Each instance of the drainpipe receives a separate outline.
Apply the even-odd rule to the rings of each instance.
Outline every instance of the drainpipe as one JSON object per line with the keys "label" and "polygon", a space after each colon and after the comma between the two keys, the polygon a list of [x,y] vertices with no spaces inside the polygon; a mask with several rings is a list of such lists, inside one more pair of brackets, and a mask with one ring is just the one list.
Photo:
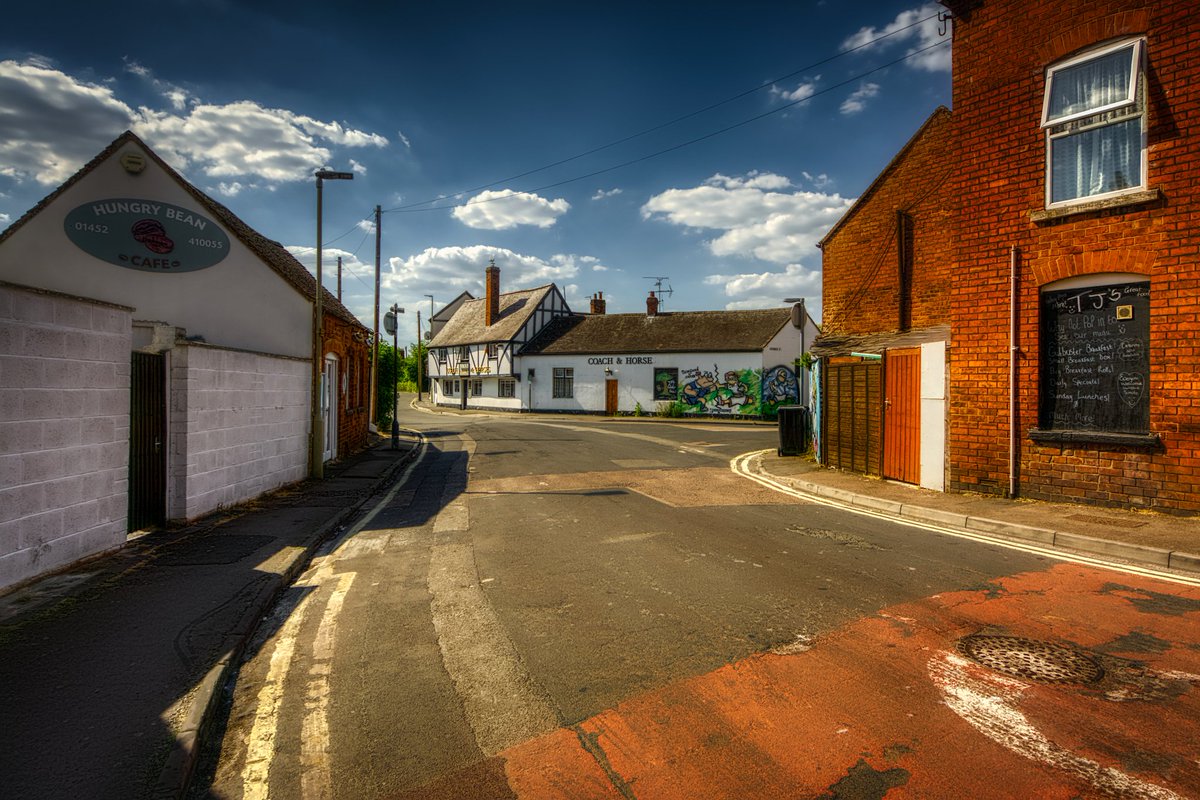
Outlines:
{"label": "drainpipe", "polygon": [[1018,333],[1018,279],[1017,275],[1019,252],[1017,246],[1011,246],[1010,251],[1010,363],[1009,386],[1009,498],[1016,498],[1018,489],[1017,482],[1019,443],[1018,418],[1018,360],[1019,356]]}

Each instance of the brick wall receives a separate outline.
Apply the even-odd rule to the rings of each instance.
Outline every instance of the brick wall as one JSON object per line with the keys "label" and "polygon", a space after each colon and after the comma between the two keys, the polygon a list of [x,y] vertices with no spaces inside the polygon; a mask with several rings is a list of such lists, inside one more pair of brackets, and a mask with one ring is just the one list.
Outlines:
{"label": "brick wall", "polygon": [[904,210],[912,221],[911,247],[912,265],[910,328],[920,328],[949,322],[949,304],[946,289],[952,272],[953,216],[948,200],[949,180],[954,168],[954,149],[951,145],[952,120],[949,110],[938,109],[827,237],[823,245],[823,334],[864,334],[901,330],[901,293],[896,212]]}
{"label": "brick wall", "polygon": [[310,366],[308,360],[259,354],[194,343],[179,343],[170,353],[170,444],[168,505],[170,518],[191,520],[220,507],[234,505],[284,485],[304,479],[308,473]]}
{"label": "brick wall", "polygon": [[369,432],[369,347],[365,338],[363,329],[331,315],[326,315],[324,329],[326,354],[334,354],[338,357],[339,384],[337,388],[338,408],[338,457],[343,458],[362,449],[367,445]]}
{"label": "brick wall", "polygon": [[[954,125],[962,165],[951,185],[959,215],[957,269],[950,296],[956,366],[951,377],[951,488],[999,493],[1008,489],[1009,248],[1019,247],[1019,475],[1021,496],[1200,513],[1200,316],[1198,310],[1200,239],[1197,232],[1195,172],[1200,160],[1200,99],[1194,50],[1200,42],[1200,20],[1193,3],[1175,0],[1150,3],[1107,0],[988,0],[974,9],[957,14],[954,29]],[[1159,451],[1107,445],[1037,444],[1025,434],[1038,425],[1039,358],[1038,301],[1040,287],[1059,278],[1102,272],[1138,272],[1151,280],[1150,427],[1163,441]],[[1082,48],[1131,33],[1147,35],[1148,185],[1163,195],[1157,201],[1037,221],[1030,214],[1045,209],[1045,138],[1040,125],[1046,66]]]}
{"label": "brick wall", "polygon": [[124,543],[126,533],[131,319],[131,309],[0,284],[0,589]]}

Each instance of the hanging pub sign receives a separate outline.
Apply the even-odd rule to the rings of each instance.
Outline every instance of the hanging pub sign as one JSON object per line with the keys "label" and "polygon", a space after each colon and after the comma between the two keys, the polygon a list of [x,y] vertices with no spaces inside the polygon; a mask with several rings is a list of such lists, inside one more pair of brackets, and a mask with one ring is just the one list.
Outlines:
{"label": "hanging pub sign", "polygon": [[77,207],[67,214],[64,224],[66,235],[76,246],[94,257],[118,266],[141,271],[171,273],[201,270],[221,262],[230,252],[230,239],[214,221],[192,210],[154,200],[118,198],[96,200]]}

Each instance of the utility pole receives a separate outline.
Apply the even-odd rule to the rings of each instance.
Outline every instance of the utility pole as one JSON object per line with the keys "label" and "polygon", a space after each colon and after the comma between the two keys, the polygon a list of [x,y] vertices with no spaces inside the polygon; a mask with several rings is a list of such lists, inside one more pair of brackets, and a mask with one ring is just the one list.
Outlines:
{"label": "utility pole", "polygon": [[370,366],[369,415],[369,425],[374,426],[376,418],[376,401],[379,351],[379,315],[380,293],[380,253],[381,231],[381,206],[377,205],[375,211],[376,244],[375,255],[374,314],[374,332],[373,351]]}
{"label": "utility pole", "polygon": [[393,334],[393,407],[391,437],[391,450],[399,449],[399,428],[397,416],[398,406],[398,336],[399,322],[398,315],[404,313],[404,309],[399,307],[398,304],[393,304],[385,316],[385,325],[388,333]]}
{"label": "utility pole", "polygon": [[337,264],[337,299],[342,302],[342,257],[338,255]]}
{"label": "utility pole", "polygon": [[418,309],[416,313],[417,327],[417,338],[415,352],[415,356],[417,369],[418,403],[422,398],[422,362],[424,361],[421,336],[422,336],[420,310]]}

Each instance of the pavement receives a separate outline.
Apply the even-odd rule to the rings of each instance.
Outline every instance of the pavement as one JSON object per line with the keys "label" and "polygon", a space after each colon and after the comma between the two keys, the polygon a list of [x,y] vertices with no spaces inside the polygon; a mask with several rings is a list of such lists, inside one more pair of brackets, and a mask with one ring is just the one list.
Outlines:
{"label": "pavement", "polygon": [[390,484],[416,451],[416,439],[405,434],[394,451],[389,438],[379,437],[367,450],[327,467],[323,481],[306,481],[179,528],[170,528],[132,539],[125,546],[0,595],[0,686],[4,697],[0,738],[0,798],[175,798],[183,795],[197,762],[205,724],[212,719],[231,669],[236,669],[259,622],[307,564],[318,547],[351,521],[372,495]]}
{"label": "pavement", "polygon": [[[308,481],[181,528],[159,531],[131,541],[124,547],[0,596],[0,686],[7,688],[0,734],[0,796],[31,799],[76,796],[94,798],[181,797],[199,757],[200,743],[229,673],[239,664],[258,623],[306,565],[318,547],[352,519],[371,496],[390,483],[416,452],[416,440],[405,434],[397,451],[382,436],[369,450],[328,467],[323,482]],[[745,473],[769,484],[834,504],[969,533],[1012,538],[1051,550],[1093,554],[1158,568],[1200,573],[1200,518],[932,491],[819,467],[808,457],[779,457],[772,448],[738,459]],[[617,418],[628,423],[668,421],[656,418]],[[438,413],[460,414],[458,410],[414,405]]]}

